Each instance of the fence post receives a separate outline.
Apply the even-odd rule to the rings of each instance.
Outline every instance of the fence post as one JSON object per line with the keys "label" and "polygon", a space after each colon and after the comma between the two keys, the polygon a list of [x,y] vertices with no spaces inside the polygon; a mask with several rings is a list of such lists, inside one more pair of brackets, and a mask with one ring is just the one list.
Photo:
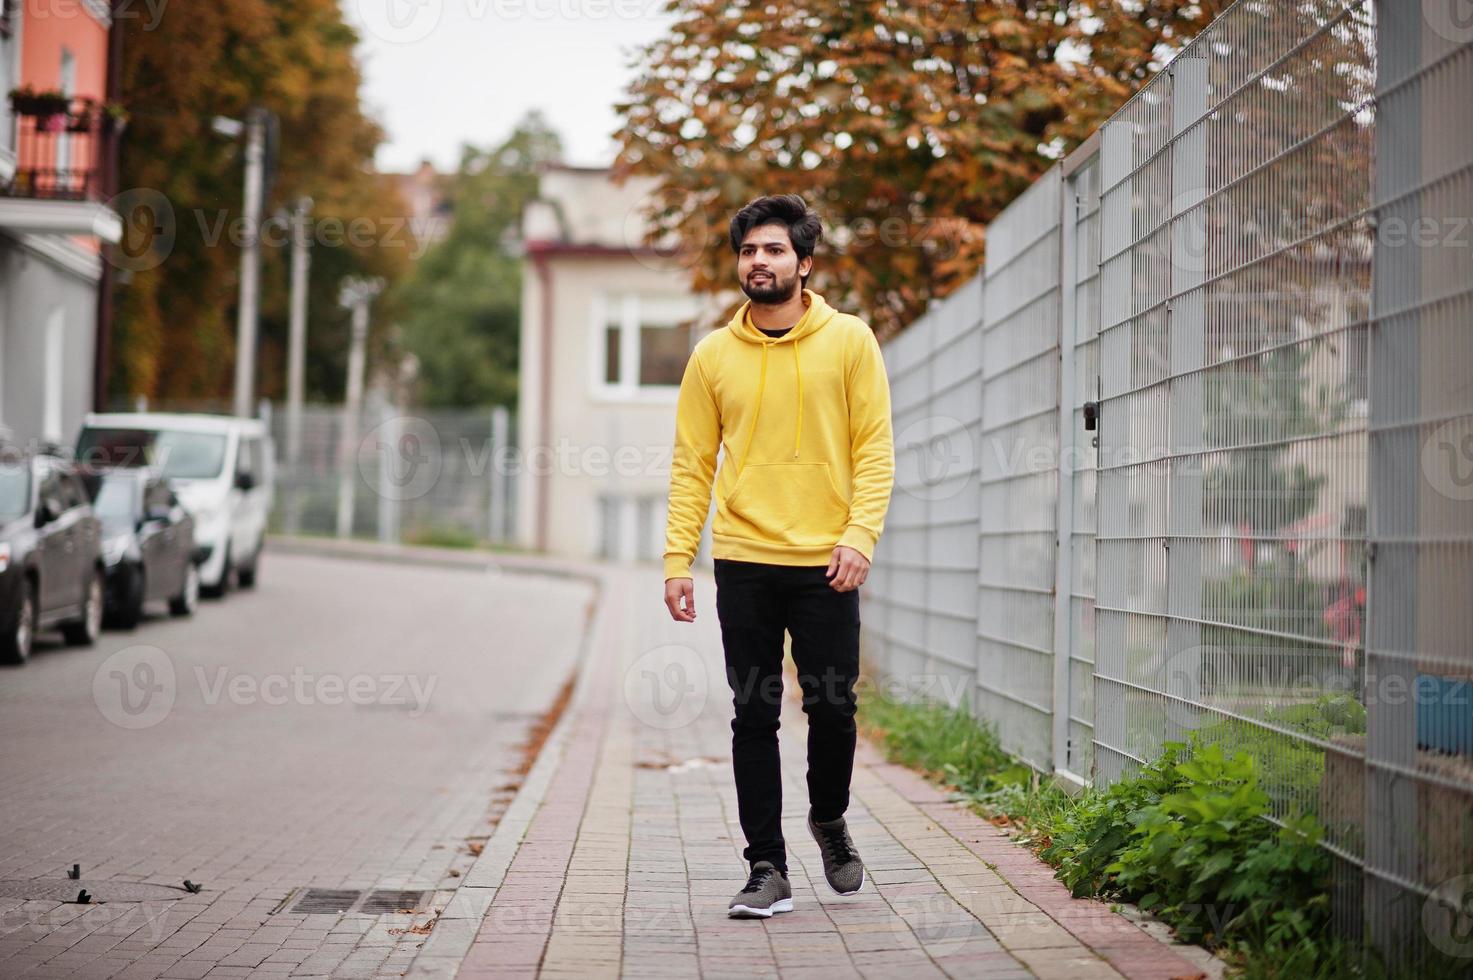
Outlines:
{"label": "fence post", "polygon": [[1072,653],[1074,649],[1072,620],[1074,505],[1074,465],[1078,458],[1077,445],[1080,434],[1075,430],[1072,394],[1076,379],[1076,326],[1075,295],[1078,199],[1075,181],[1066,174],[1060,182],[1059,319],[1058,449],[1053,645],[1054,649],[1052,759],[1054,772],[1073,779],[1070,736]]}
{"label": "fence post", "polygon": [[1100,174],[1101,209],[1100,330],[1097,344],[1101,413],[1097,428],[1095,673],[1094,678],[1094,773],[1096,785],[1107,785],[1118,779],[1125,767],[1124,749],[1127,741],[1124,697],[1126,618],[1119,610],[1124,606],[1124,563],[1120,557],[1118,541],[1128,531],[1129,493],[1125,476],[1119,472],[1117,434],[1127,429],[1114,415],[1130,379],[1129,346],[1115,339],[1130,312],[1131,283],[1133,132],[1129,120],[1113,119],[1102,128]]}
{"label": "fence post", "polygon": [[[1446,370],[1456,351],[1439,319],[1456,317],[1456,306],[1427,302],[1469,284],[1447,275],[1458,270],[1448,254],[1382,233],[1374,237],[1367,475],[1369,522],[1365,656],[1366,710],[1363,909],[1371,943],[1389,956],[1417,954],[1428,936],[1422,926],[1424,900],[1415,890],[1443,883],[1425,880],[1433,869],[1424,848],[1436,851],[1439,841],[1429,838],[1438,799],[1455,800],[1422,782],[1418,754],[1418,712],[1432,706],[1419,704],[1417,681],[1423,657],[1455,619],[1434,605],[1438,579],[1458,555],[1450,549],[1440,562],[1435,555],[1438,516],[1451,514],[1428,479],[1436,474],[1426,450],[1438,435],[1428,430],[1461,401],[1442,379],[1466,381],[1467,374]],[[1438,59],[1440,42],[1428,30],[1422,5],[1381,4],[1377,16],[1377,109],[1373,201],[1378,225],[1408,229],[1422,227],[1429,203],[1446,207],[1445,215],[1460,214],[1446,188],[1430,202],[1425,188],[1451,167],[1444,121],[1423,83],[1405,84]],[[1465,634],[1444,649],[1467,649]],[[1442,846],[1453,847],[1458,836],[1450,833]],[[1466,320],[1450,329],[1467,331]]]}
{"label": "fence post", "polygon": [[1166,315],[1169,370],[1167,446],[1150,448],[1150,456],[1162,452],[1169,470],[1166,522],[1166,590],[1167,632],[1158,687],[1166,699],[1165,738],[1175,740],[1200,724],[1204,661],[1213,653],[1202,648],[1203,524],[1204,482],[1203,468],[1204,380],[1206,329],[1205,278],[1214,228],[1208,219],[1206,135],[1199,123],[1208,105],[1207,59],[1183,54],[1171,63],[1172,102],[1170,279]]}
{"label": "fence post", "polygon": [[505,451],[509,429],[509,411],[504,405],[498,405],[493,408],[491,416],[491,446],[489,480],[488,540],[497,543],[503,543],[507,537],[506,517],[507,513],[507,489],[510,467],[504,465],[509,461],[509,455]]}
{"label": "fence post", "polygon": [[374,399],[378,404],[379,433],[377,451],[377,536],[380,543],[395,544],[400,541],[400,494],[396,484],[393,469],[400,442],[400,428],[401,416],[385,392],[376,389]]}

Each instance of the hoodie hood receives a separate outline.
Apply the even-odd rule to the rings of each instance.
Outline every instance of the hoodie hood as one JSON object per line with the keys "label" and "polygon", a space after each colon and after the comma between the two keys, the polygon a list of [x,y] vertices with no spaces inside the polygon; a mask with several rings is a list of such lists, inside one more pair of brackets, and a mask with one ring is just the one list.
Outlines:
{"label": "hoodie hood", "polygon": [[769,348],[785,344],[791,347],[796,377],[796,405],[794,413],[794,429],[793,458],[797,458],[801,447],[803,400],[801,361],[799,350],[801,340],[825,326],[835,317],[836,311],[827,304],[821,295],[805,288],[801,293],[808,309],[799,321],[781,337],[770,337],[752,324],[749,315],[752,304],[750,298],[736,310],[727,326],[733,335],[746,342],[761,345],[762,355],[756,403],[742,455],[741,464],[744,469],[754,435],[765,389],[766,371]]}

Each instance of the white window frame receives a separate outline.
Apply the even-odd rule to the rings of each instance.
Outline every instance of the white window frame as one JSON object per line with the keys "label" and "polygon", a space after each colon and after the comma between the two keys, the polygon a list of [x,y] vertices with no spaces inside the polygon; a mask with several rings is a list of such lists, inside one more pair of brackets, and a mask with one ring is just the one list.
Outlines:
{"label": "white window frame", "polygon": [[[699,303],[694,296],[676,294],[604,293],[595,293],[590,306],[590,335],[589,351],[590,389],[595,401],[625,403],[672,404],[678,399],[679,385],[638,384],[637,377],[640,360],[640,330],[645,310],[657,310],[663,316],[694,320],[701,314]],[[617,319],[619,330],[619,353],[620,375],[616,383],[607,383],[606,343],[605,330],[612,319]]]}

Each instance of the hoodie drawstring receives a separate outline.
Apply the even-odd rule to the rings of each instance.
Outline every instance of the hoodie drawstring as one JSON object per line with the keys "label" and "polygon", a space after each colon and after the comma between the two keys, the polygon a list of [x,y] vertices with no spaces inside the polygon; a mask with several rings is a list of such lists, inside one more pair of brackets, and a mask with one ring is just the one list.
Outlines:
{"label": "hoodie drawstring", "polygon": [[742,460],[740,473],[744,472],[747,463],[765,388],[765,382],[767,359],[768,342],[762,342],[762,352],[761,367],[759,377],[759,386],[753,415],[742,456]]}
{"label": "hoodie drawstring", "polygon": [[801,430],[803,403],[803,392],[801,370],[798,352],[799,339],[795,338],[792,345],[794,354],[797,383],[797,417],[793,458],[798,458],[801,438]]}
{"label": "hoodie drawstring", "polygon": [[[762,344],[762,357],[759,375],[759,385],[754,409],[742,457],[741,469],[745,470],[764,394],[767,365],[767,352],[772,343],[765,340]],[[801,366],[798,350],[799,341],[795,338],[792,345],[794,356],[797,385],[797,406],[793,458],[797,458],[800,450],[803,401]]]}

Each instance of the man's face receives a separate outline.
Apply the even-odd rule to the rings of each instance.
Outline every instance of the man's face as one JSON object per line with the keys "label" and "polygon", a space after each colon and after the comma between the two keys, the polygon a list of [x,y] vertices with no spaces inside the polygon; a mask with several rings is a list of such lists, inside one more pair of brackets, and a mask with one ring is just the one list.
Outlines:
{"label": "man's face", "polygon": [[801,276],[812,270],[812,256],[800,260],[792,245],[787,227],[781,224],[768,224],[754,228],[747,233],[738,251],[738,275],[742,290],[754,303],[776,305],[787,301],[799,292]]}

